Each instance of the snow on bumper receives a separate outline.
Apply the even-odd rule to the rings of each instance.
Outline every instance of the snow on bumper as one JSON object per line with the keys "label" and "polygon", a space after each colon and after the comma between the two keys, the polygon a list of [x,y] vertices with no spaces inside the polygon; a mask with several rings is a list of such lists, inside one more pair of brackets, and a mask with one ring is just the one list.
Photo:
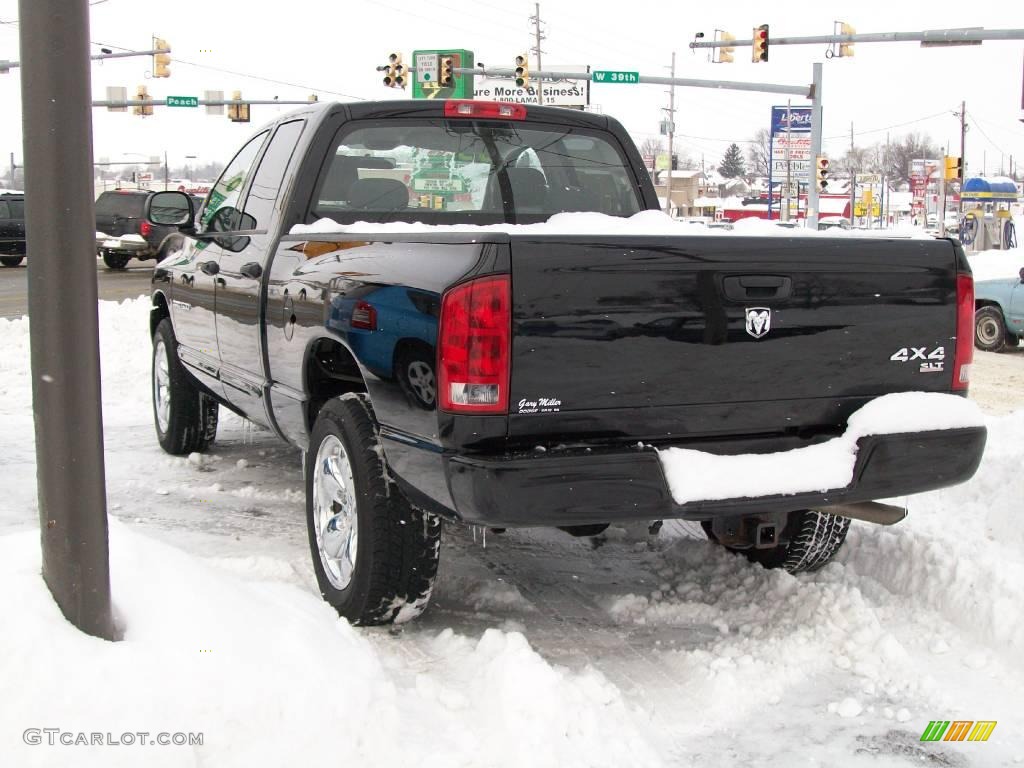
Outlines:
{"label": "snow on bumper", "polygon": [[119,236],[110,236],[100,232],[96,232],[95,239],[96,247],[98,251],[108,250],[133,253],[145,251],[150,247],[147,241],[139,235],[131,234]]}
{"label": "snow on bumper", "polygon": [[852,414],[844,434],[821,444],[775,453],[722,456],[689,449],[669,448],[658,452],[674,501],[681,505],[696,501],[795,494],[848,487],[853,481],[861,439],[875,435],[890,435],[983,427],[984,421],[979,406],[965,398],[949,394],[912,392],[891,394],[873,400]]}

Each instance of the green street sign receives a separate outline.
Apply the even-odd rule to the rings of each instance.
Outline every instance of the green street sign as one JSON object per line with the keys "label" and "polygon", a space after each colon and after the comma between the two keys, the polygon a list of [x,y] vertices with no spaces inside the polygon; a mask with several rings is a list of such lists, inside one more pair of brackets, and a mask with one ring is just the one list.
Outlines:
{"label": "green street sign", "polygon": [[417,99],[472,99],[474,95],[473,75],[452,74],[450,85],[445,85],[443,81],[446,60],[452,69],[463,68],[472,68],[474,64],[474,52],[463,49],[449,49],[447,50],[413,50],[413,59],[416,72],[412,82],[412,98]]}
{"label": "green street sign", "polygon": [[199,107],[199,102],[198,97],[192,96],[166,96],[166,106],[171,107]]}
{"label": "green street sign", "polygon": [[639,83],[639,72],[623,71],[605,71],[595,70],[592,74],[592,81],[596,83],[619,83],[634,84]]}

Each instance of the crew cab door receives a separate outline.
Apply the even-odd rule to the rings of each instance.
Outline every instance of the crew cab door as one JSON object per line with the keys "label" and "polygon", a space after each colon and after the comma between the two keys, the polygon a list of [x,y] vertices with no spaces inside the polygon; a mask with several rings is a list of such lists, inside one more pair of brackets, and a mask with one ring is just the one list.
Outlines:
{"label": "crew cab door", "polygon": [[222,239],[217,277],[216,320],[222,382],[227,397],[254,421],[265,424],[267,419],[263,395],[267,380],[261,333],[261,297],[269,251],[280,213],[278,205],[281,185],[304,125],[305,120],[295,120],[280,124],[259,161],[248,187],[242,212],[231,223],[237,227],[230,238]]}
{"label": "crew cab door", "polygon": [[[172,316],[181,359],[198,373],[203,382],[217,390],[220,386],[220,360],[218,346],[216,314],[216,293],[221,280],[219,273],[224,244],[232,242],[230,235],[221,236],[216,233],[236,230],[237,207],[246,180],[268,132],[263,132],[248,141],[232,160],[214,186],[200,220],[200,237],[188,239],[187,253],[175,263],[172,297]],[[231,393],[226,391],[226,396],[233,400]]]}

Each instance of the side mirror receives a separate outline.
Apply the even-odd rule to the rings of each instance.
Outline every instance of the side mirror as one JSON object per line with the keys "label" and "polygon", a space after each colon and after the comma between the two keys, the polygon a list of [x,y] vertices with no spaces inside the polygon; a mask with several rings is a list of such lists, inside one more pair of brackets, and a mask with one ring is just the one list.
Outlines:
{"label": "side mirror", "polygon": [[250,240],[249,236],[229,234],[236,231],[252,230],[256,228],[256,221],[250,214],[244,213],[231,206],[223,206],[217,210],[209,220],[207,227],[207,232],[226,233],[213,238],[214,242],[222,248],[231,252],[240,252],[248,246]]}
{"label": "side mirror", "polygon": [[1024,283],[1024,267],[1022,267],[1019,272],[1019,276],[1021,283]]}
{"label": "side mirror", "polygon": [[192,229],[195,212],[192,199],[186,194],[178,191],[155,192],[145,201],[144,216],[150,223],[167,226],[175,226],[183,230]]}

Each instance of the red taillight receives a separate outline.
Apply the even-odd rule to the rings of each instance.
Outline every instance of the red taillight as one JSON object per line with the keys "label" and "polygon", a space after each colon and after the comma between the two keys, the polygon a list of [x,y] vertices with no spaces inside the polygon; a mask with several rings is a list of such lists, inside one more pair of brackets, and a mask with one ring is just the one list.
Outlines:
{"label": "red taillight", "polygon": [[485,277],[457,286],[446,293],[442,299],[438,348],[440,406],[442,410],[459,413],[506,413],[508,408],[510,365],[511,281],[508,275]]}
{"label": "red taillight", "polygon": [[147,221],[141,221],[139,227],[139,232],[141,236],[145,237],[149,237],[153,230],[153,226]]}
{"label": "red taillight", "polygon": [[377,326],[377,311],[373,305],[364,301],[359,301],[354,307],[351,318],[351,327],[366,330],[376,330]]}
{"label": "red taillight", "polygon": [[444,113],[445,117],[517,120],[526,120],[527,112],[525,105],[502,102],[456,100],[446,100],[444,106]]}
{"label": "red taillight", "polygon": [[973,358],[974,338],[974,283],[972,275],[957,274],[957,308],[956,343],[952,385],[952,390],[965,390],[969,387],[970,371]]}

